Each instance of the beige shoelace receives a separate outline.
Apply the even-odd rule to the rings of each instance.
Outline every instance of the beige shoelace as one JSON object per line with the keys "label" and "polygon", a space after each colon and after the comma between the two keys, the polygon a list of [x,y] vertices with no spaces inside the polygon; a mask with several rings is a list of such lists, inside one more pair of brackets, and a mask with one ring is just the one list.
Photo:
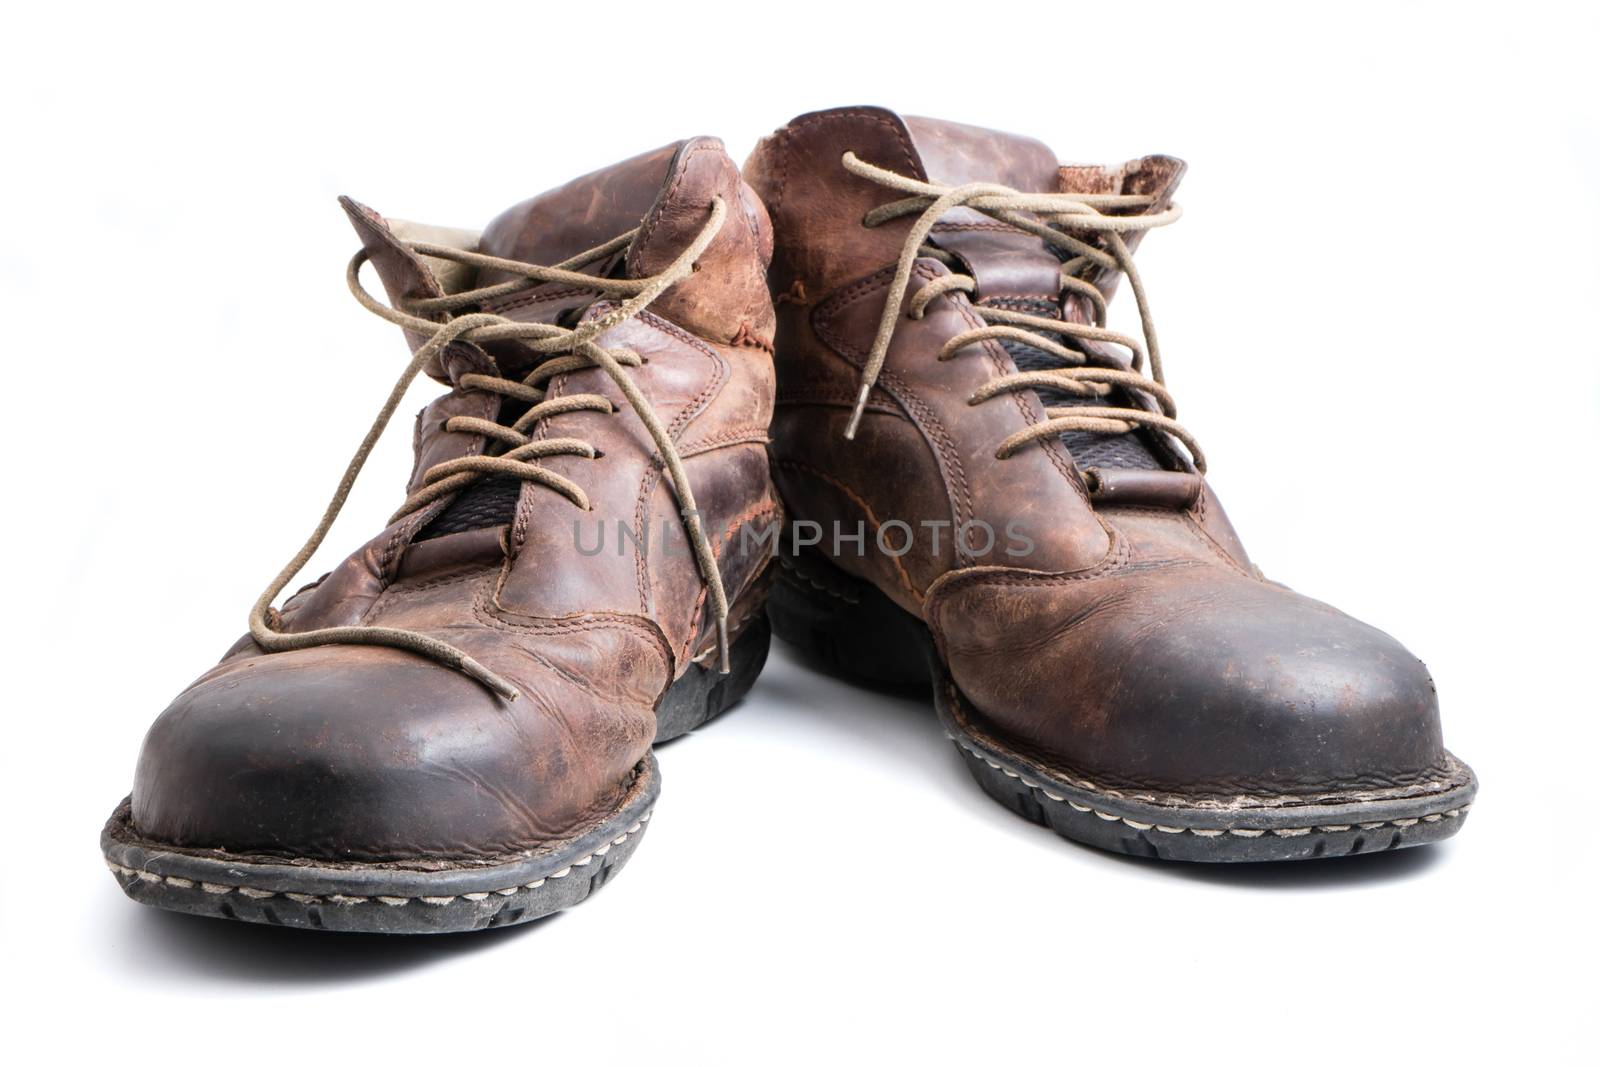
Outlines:
{"label": "beige shoelace", "polygon": [[[987,325],[952,336],[936,356],[941,361],[952,358],[968,345],[990,339],[1021,342],[1062,360],[1067,366],[1003,375],[979,389],[968,401],[972,404],[1025,389],[1048,388],[1079,397],[1105,398],[1117,387],[1151,396],[1160,411],[1123,406],[1046,407],[1046,420],[1005,438],[995,453],[1003,459],[1030,443],[1073,430],[1118,435],[1144,426],[1170,434],[1187,448],[1198,471],[1205,472],[1205,458],[1194,438],[1175,420],[1176,406],[1165,386],[1158,344],[1144,288],[1122,234],[1170,224],[1182,214],[1176,204],[1150,214],[1106,215],[1100,209],[1150,208],[1155,201],[1149,196],[1024,193],[999,184],[973,183],[953,187],[913,179],[864,162],[848,151],[841,160],[848,172],[908,195],[874,209],[861,221],[869,228],[906,215],[917,215],[898,261],[878,329],[862,372],[862,384],[845,436],[853,439],[883,365],[903,305],[911,319],[920,319],[931,301],[953,291],[975,292],[977,281],[965,274],[949,274],[924,286],[907,301],[905,294],[917,258],[927,255],[951,264],[955,257],[925,242],[944,213],[965,205],[1071,252],[1060,268],[1061,290],[1083,295],[1093,309],[1094,324],[1082,324],[978,305],[972,309]],[[1120,271],[1128,278],[1141,318],[1144,341],[1105,328],[1106,302],[1098,288],[1079,275],[1094,267]],[[1131,353],[1131,371],[1088,365],[1086,355],[1039,333],[1125,346]],[[1104,249],[1067,231],[1101,236]],[[1147,361],[1150,376],[1141,373]]]}
{"label": "beige shoelace", "polygon": [[[530,350],[547,356],[521,381],[480,374],[462,375],[459,386],[525,401],[532,406],[510,426],[462,415],[447,420],[446,431],[482,434],[503,451],[441,462],[425,471],[421,485],[391,518],[391,523],[487,475],[503,475],[542,484],[588,511],[589,501],[581,486],[533,461],[558,454],[598,458],[595,447],[577,438],[530,439],[529,432],[543,418],[578,410],[614,412],[612,401],[595,393],[547,399],[543,383],[556,376],[598,365],[618,387],[653,438],[680,504],[681,516],[716,617],[721,671],[728,673],[727,599],[711,544],[704,532],[680,455],[666,427],[624,368],[640,365],[640,356],[626,349],[607,350],[594,338],[638,314],[665,290],[688,275],[723,223],[727,211],[721,198],[713,198],[709,221],[680,255],[659,274],[639,279],[607,279],[578,271],[627,247],[638,232],[637,228],[550,268],[419,242],[405,243],[415,254],[518,275],[508,282],[446,296],[408,302],[400,309],[383,304],[365,290],[358,275],[369,254],[358,251],[347,269],[347,284],[363,307],[410,332],[428,335],[396,383],[349,464],[315,531],[254,604],[249,619],[251,637],[268,654],[333,644],[380,645],[414,652],[469,675],[508,701],[517,698],[515,686],[447,642],[410,630],[371,626],[340,626],[295,633],[279,632],[273,602],[316,551],[339,514],[360,471],[411,383],[429,361],[453,342],[519,341]],[[513,321],[493,313],[472,313],[451,317],[455,311],[550,282],[571,284],[623,302],[575,328]],[[443,314],[442,322],[423,317]]]}

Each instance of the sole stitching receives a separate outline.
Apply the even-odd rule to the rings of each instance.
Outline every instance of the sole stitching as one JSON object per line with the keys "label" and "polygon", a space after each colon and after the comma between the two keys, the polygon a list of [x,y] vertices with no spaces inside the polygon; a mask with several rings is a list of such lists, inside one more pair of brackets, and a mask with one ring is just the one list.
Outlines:
{"label": "sole stitching", "polygon": [[[1064,803],[1074,811],[1093,814],[1102,820],[1120,822],[1140,831],[1154,830],[1168,834],[1188,833],[1207,838],[1228,835],[1254,839],[1269,834],[1280,837],[1295,837],[1307,835],[1314,831],[1330,833],[1345,832],[1357,827],[1364,831],[1390,826],[1409,828],[1421,822],[1435,823],[1447,818],[1460,818],[1472,807],[1470,803],[1448,811],[1418,817],[1354,824],[1316,824],[1304,827],[1201,829],[1146,823],[1084,805],[1052,792],[1043,786],[996,762],[953,735],[946,735],[964,752],[1055,803]],[[1092,790],[1110,796],[1123,796],[1113,791]],[[1069,779],[1076,787],[1088,788],[1079,782]]]}
{"label": "sole stitching", "polygon": [[860,603],[860,597],[851,597],[843,593],[818,583],[815,579],[801,571],[791,562],[780,554],[777,559],[784,576],[792,576],[792,580],[796,580],[829,596],[851,605]]}
{"label": "sole stitching", "polygon": [[577,867],[586,866],[642,830],[653,814],[652,809],[619,836],[602,845],[559,871],[534,881],[488,891],[465,893],[448,896],[422,896],[410,897],[379,895],[363,896],[334,893],[325,897],[285,891],[268,891],[248,886],[201,882],[175,876],[165,876],[120,865],[108,859],[106,864],[113,874],[128,876],[144,882],[164,884],[183,889],[200,888],[205,894],[224,895],[235,892],[251,900],[261,900],[279,896],[302,905],[322,904],[351,905],[374,902],[396,907],[418,902],[434,906],[445,906],[459,899],[476,903],[485,900],[491,895],[510,896],[520,891],[533,891],[545,885],[548,880],[566,878]]}

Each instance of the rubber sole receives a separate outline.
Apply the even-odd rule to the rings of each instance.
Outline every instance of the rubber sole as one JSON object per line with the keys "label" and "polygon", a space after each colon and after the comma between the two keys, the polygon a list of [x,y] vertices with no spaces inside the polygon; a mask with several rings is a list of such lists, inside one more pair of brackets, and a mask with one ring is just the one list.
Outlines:
{"label": "rubber sole", "polygon": [[776,635],[831,672],[873,683],[931,688],[937,717],[984,792],[1012,811],[1071,840],[1125,854],[1188,862],[1262,862],[1336,857],[1429,844],[1458,832],[1478,789],[1472,770],[1449,754],[1443,775],[1427,784],[1391,789],[1349,788],[1317,796],[1269,795],[1220,798],[1157,790],[1113,788],[1033,759],[984,731],[941,662],[927,627],[869,584],[850,577],[814,553],[786,554],[767,608]]}
{"label": "rubber sole", "polygon": [[[102,831],[101,847],[109,868],[127,895],[140,903],[173,911],[250,922],[333,931],[408,934],[465,932],[530,922],[577,904],[604,886],[632,855],[644,833],[660,791],[660,768],[652,752],[638,766],[618,808],[563,841],[491,861],[364,863],[339,864],[320,859],[233,855],[221,850],[179,848],[142,838],[131,823],[131,797],[120,804]],[[730,709],[751,689],[764,664],[771,640],[767,620],[757,616],[732,643],[730,674],[693,664],[668,690],[657,707],[657,744],[679,737]]]}

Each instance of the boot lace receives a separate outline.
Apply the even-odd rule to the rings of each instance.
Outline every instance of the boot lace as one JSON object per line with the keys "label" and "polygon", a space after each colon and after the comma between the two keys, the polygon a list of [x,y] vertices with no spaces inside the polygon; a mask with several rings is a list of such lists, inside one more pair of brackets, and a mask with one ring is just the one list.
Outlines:
{"label": "boot lace", "polygon": [[[1104,214],[1102,210],[1149,209],[1155,202],[1150,196],[1021,192],[1002,185],[977,182],[953,187],[915,179],[863,162],[851,151],[841,159],[845,170],[907,196],[874,209],[862,219],[867,228],[909,215],[917,215],[899,258],[880,322],[861,374],[862,384],[844,436],[853,439],[886,357],[903,306],[908,318],[920,319],[931,301],[952,291],[976,292],[976,279],[958,272],[939,277],[906,299],[906,290],[917,258],[928,255],[951,265],[955,257],[926,242],[939,218],[962,205],[1031,234],[1066,252],[1060,271],[1061,291],[1083,295],[1092,309],[1093,323],[1085,324],[974,304],[972,309],[986,325],[953,335],[936,355],[940,362],[953,358],[969,345],[986,340],[1021,342],[1060,360],[1064,366],[1001,375],[976,391],[967,402],[976,405],[994,397],[1029,389],[1054,389],[1073,397],[1106,400],[1117,390],[1152,398],[1156,411],[1124,403],[1045,408],[1046,419],[1006,438],[995,451],[1002,460],[1029,444],[1072,430],[1121,435],[1144,427],[1171,435],[1185,446],[1199,472],[1206,471],[1205,457],[1194,437],[1176,421],[1176,406],[1165,385],[1158,343],[1144,288],[1122,234],[1168,225],[1182,215],[1177,205],[1146,214]],[[1128,278],[1141,318],[1143,341],[1106,328],[1106,302],[1101,290],[1082,276],[1095,268],[1120,271]],[[1090,364],[1088,354],[1068,345],[1075,341],[1103,342],[1126,348],[1131,354],[1129,370]]]}
{"label": "boot lace", "polygon": [[[677,498],[684,527],[715,614],[721,672],[728,673],[727,600],[713,550],[704,531],[680,455],[667,428],[625,369],[642,363],[636,352],[602,347],[595,338],[638,314],[670,286],[687,277],[722,225],[727,210],[721,198],[713,198],[707,222],[692,242],[660,273],[640,279],[603,278],[579,271],[626,248],[638,232],[638,227],[549,268],[422,242],[403,242],[418,255],[517,275],[508,282],[389,307],[364,290],[359,271],[369,258],[365,248],[350,261],[346,276],[351,292],[363,307],[384,319],[426,338],[395,384],[348,465],[317,527],[257,600],[249,616],[250,634],[264,652],[272,653],[335,644],[379,645],[412,652],[464,673],[508,701],[517,699],[516,687],[456,647],[428,635],[406,629],[355,625],[285,633],[272,603],[317,550],[339,514],[360,471],[412,381],[430,360],[454,342],[516,341],[544,358],[521,380],[482,374],[461,375],[459,388],[487,391],[531,405],[510,425],[459,415],[445,422],[446,431],[480,434],[491,441],[485,454],[440,462],[424,472],[421,483],[390,520],[391,524],[486,476],[506,476],[546,486],[586,511],[592,507],[582,486],[536,462],[548,456],[575,455],[595,460],[601,455],[590,443],[570,437],[535,440],[529,434],[542,419],[572,411],[616,412],[611,400],[594,393],[546,399],[545,383],[555,376],[599,366],[622,393],[657,447]],[[574,327],[513,321],[497,314],[458,311],[549,282],[574,285],[620,301],[615,307]]]}

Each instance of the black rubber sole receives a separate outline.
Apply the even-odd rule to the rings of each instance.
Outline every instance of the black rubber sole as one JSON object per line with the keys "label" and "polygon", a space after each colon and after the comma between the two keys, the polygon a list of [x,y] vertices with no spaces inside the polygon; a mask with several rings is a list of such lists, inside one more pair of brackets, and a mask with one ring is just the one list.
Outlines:
{"label": "black rubber sole", "polygon": [[1191,862],[1245,862],[1297,860],[1360,854],[1434,843],[1459,831],[1478,787],[1470,768],[1451,756],[1443,778],[1421,786],[1381,791],[1356,787],[1316,797],[1272,795],[1219,798],[1153,790],[1112,788],[1030,758],[973,725],[976,719],[944,668],[926,626],[867,583],[852,578],[813,553],[786,554],[767,608],[775,633],[825,669],[871,683],[930,687],[939,719],[983,791],[1010,810],[1069,839],[1124,854]]}
{"label": "black rubber sole", "polygon": [[[235,856],[219,850],[177,848],[141,838],[131,823],[131,797],[116,809],[102,832],[101,846],[108,866],[130,899],[158,908],[233,920],[334,931],[407,934],[464,932],[530,922],[577,904],[605,885],[632,855],[642,837],[660,792],[660,771],[653,753],[640,762],[623,800],[613,812],[565,840],[494,861],[336,864],[320,859]],[[749,691],[764,665],[771,639],[767,620],[757,616],[732,643],[730,674],[693,664],[669,689],[657,707],[657,744],[681,736],[733,707]]]}

